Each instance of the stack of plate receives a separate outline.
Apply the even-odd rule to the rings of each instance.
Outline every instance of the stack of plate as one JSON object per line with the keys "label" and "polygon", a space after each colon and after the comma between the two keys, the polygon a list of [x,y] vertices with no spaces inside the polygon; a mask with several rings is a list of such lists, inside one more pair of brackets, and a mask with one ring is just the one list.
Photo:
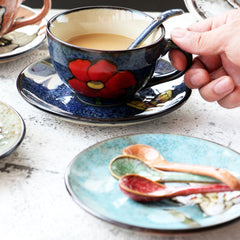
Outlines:
{"label": "stack of plate", "polygon": [[224,13],[225,12],[233,9],[236,8],[236,9],[240,7],[240,0],[184,0],[185,2],[185,4],[189,12],[194,14],[198,19],[207,18],[219,15]]}

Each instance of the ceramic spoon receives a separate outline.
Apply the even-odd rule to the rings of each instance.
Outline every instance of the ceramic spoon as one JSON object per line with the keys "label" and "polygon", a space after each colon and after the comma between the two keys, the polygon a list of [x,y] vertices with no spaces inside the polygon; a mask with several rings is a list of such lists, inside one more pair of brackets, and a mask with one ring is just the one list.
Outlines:
{"label": "ceramic spoon", "polygon": [[169,18],[178,15],[182,14],[185,12],[181,9],[172,9],[161,13],[160,16],[159,16],[149,25],[147,27],[134,41],[128,48],[128,49],[132,49],[137,47],[139,45],[153,32],[155,28],[159,27],[163,22],[164,21]]}
{"label": "ceramic spoon", "polygon": [[198,182],[213,183],[220,182],[215,179],[206,176],[202,176],[188,173],[174,172],[169,172],[158,170],[149,166],[144,162],[140,159],[134,156],[127,155],[123,155],[115,158],[111,161],[109,165],[109,169],[111,173],[115,178],[119,179],[123,176],[129,174],[136,174],[147,178],[153,181],[164,182]]}
{"label": "ceramic spoon", "polygon": [[222,168],[217,168],[209,166],[198,165],[190,164],[179,163],[167,162],[161,155],[157,150],[149,146],[141,144],[137,144],[135,145],[131,145],[122,150],[124,155],[132,155],[137,157],[152,167],[162,170],[167,171],[182,172],[200,175],[207,176],[214,178],[227,185],[233,190],[240,190],[240,182],[237,177],[233,175],[228,171]]}
{"label": "ceramic spoon", "polygon": [[235,8],[239,8],[240,6],[240,1],[238,0],[227,0],[227,1],[231,6]]}
{"label": "ceramic spoon", "polygon": [[138,201],[144,202],[149,201],[158,201],[165,198],[170,198],[178,196],[183,196],[192,194],[205,193],[232,191],[226,184],[210,184],[191,186],[175,187],[171,187],[165,186],[161,184],[150,180],[141,176],[132,174],[133,175],[125,175],[119,180],[119,184],[120,190],[133,200]]}

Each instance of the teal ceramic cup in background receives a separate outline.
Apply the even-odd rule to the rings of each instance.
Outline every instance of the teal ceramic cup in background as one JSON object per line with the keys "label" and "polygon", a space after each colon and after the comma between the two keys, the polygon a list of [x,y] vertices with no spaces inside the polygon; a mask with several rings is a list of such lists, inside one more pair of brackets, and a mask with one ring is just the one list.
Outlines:
{"label": "teal ceramic cup in background", "polygon": [[70,87],[79,100],[85,103],[100,106],[111,106],[123,103],[130,100],[138,91],[160,83],[173,80],[182,76],[192,63],[192,55],[181,50],[187,58],[187,68],[183,71],[175,71],[161,75],[157,70],[162,61],[157,61],[160,59],[172,49],[179,49],[171,40],[165,38],[165,30],[162,24],[145,40],[143,45],[133,49],[115,50],[108,50],[92,49],[73,45],[66,42],[71,38],[80,35],[92,33],[108,33],[120,35],[135,39],[140,35],[140,33],[155,19],[145,13],[137,10],[120,7],[104,6],[93,6],[74,9],[58,14],[48,21],[47,28],[47,35],[49,50],[52,62],[56,71],[63,82]]}

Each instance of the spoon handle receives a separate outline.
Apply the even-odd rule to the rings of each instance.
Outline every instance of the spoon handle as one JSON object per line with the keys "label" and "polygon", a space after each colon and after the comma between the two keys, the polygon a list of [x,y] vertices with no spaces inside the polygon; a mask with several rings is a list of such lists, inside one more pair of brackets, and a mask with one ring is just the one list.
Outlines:
{"label": "spoon handle", "polygon": [[168,163],[158,164],[151,166],[160,170],[171,171],[182,172],[195,174],[212,177],[224,183],[229,186],[232,190],[240,190],[240,182],[237,177],[233,175],[228,171],[224,169],[208,166],[196,165],[188,164],[174,163],[166,162]]}
{"label": "spoon handle", "polygon": [[162,22],[169,18],[173,16],[179,15],[184,13],[185,12],[181,9],[173,9],[163,12],[151,23],[149,25],[136,39],[128,48],[129,49],[131,49],[135,48],[149,36],[153,31],[156,28],[162,24]]}
{"label": "spoon handle", "polygon": [[180,172],[164,171],[159,171],[159,175],[157,179],[156,176],[154,180],[160,182],[189,182],[208,183],[219,183],[219,180],[215,179],[217,178],[212,178],[212,177],[195,174],[188,173],[184,172]]}
{"label": "spoon handle", "polygon": [[132,49],[135,48],[142,42],[152,33],[155,28],[159,26],[162,22],[157,19],[155,20],[144,30],[128,48],[128,49]]}
{"label": "spoon handle", "polygon": [[227,185],[223,184],[208,184],[206,185],[201,185],[182,187],[170,188],[168,189],[169,193],[168,197],[183,196],[184,196],[192,194],[197,194],[202,193],[200,194],[207,193],[220,192],[231,191],[231,190]]}

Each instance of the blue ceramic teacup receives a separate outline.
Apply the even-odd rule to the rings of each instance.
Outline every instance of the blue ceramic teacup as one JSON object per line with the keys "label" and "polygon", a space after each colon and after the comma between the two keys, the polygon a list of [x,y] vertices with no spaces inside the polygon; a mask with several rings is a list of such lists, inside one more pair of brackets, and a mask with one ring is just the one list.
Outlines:
{"label": "blue ceramic teacup", "polygon": [[[50,55],[55,69],[62,81],[71,88],[78,98],[85,103],[103,106],[109,106],[119,104],[127,101],[133,97],[135,93],[141,89],[149,87],[157,84],[175,79],[183,75],[185,71],[175,71],[164,74],[157,73],[157,68],[158,60],[172,49],[179,49],[171,40],[165,38],[165,30],[163,24],[158,28],[144,41],[143,45],[133,49],[111,50],[105,50],[88,48],[74,45],[67,42],[72,38],[81,35],[96,33],[104,33],[121,35],[135,40],[139,35],[154,19],[150,16],[140,11],[121,7],[101,6],[93,6],[74,9],[61,13],[55,16],[48,22],[47,29],[47,35]],[[192,64],[192,55],[185,52],[188,62],[187,68]]]}

